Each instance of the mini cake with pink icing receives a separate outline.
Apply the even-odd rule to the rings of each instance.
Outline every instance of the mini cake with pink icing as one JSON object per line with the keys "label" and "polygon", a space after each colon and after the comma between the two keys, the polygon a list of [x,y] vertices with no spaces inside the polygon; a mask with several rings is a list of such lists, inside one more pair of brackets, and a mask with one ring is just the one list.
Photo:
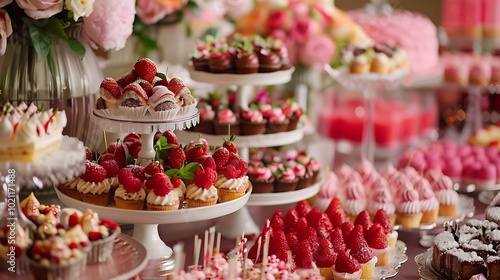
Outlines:
{"label": "mini cake with pink icing", "polygon": [[154,117],[152,118],[167,120],[173,119],[177,114],[180,108],[176,103],[174,93],[167,88],[168,87],[158,85],[152,88],[152,95],[147,99],[148,109],[149,113]]}
{"label": "mini cake with pink icing", "polygon": [[241,115],[241,126],[240,130],[242,135],[248,135],[263,134],[266,129],[267,120],[263,116],[261,112],[256,108],[251,106],[251,107],[245,110],[242,110]]}
{"label": "mini cake with pink icing", "polygon": [[295,161],[290,161],[294,163],[294,166],[290,168],[292,168],[295,174],[295,175],[298,179],[297,185],[296,189],[298,190],[303,189],[310,186],[311,185],[312,171],[307,170],[307,169],[304,165],[296,163]]}
{"label": "mini cake with pink icing", "polygon": [[215,112],[212,107],[206,103],[200,103],[199,109],[200,121],[198,125],[194,127],[194,130],[202,133],[209,134],[215,134],[214,122],[215,118]]}
{"label": "mini cake with pink icing", "polygon": [[396,222],[402,226],[408,228],[418,228],[420,224],[422,216],[422,212],[420,203],[419,199],[419,195],[417,191],[413,189],[405,189],[400,193],[400,197],[397,201],[396,210],[397,219],[396,217]]}
{"label": "mini cake with pink icing", "polygon": [[289,122],[289,121],[281,108],[273,108],[269,114],[269,117],[267,121],[266,129],[266,133],[273,133],[286,132],[288,128]]}
{"label": "mini cake with pink icing", "polygon": [[440,178],[431,185],[436,195],[436,197],[439,203],[439,216],[445,216],[453,218],[457,217],[457,212],[459,197],[457,192],[453,188],[453,183],[448,176],[443,176]]}
{"label": "mini cake with pink icing", "polygon": [[364,187],[358,182],[352,181],[344,184],[344,199],[342,199],[342,207],[352,222],[354,221],[359,213],[366,209],[367,203],[366,195]]}
{"label": "mini cake with pink icing", "polygon": [[330,170],[325,176],[325,180],[321,183],[319,191],[314,201],[314,206],[321,210],[321,211],[325,211],[330,204],[332,199],[336,196],[339,190],[339,182],[338,178],[334,172]]}
{"label": "mini cake with pink icing", "polygon": [[431,224],[436,222],[438,217],[439,209],[439,203],[431,186],[427,180],[422,177],[414,184],[415,191],[416,189],[419,194],[419,198],[422,212],[422,216],[421,223],[424,224]]}
{"label": "mini cake with pink icing", "polygon": [[214,125],[215,129],[215,133],[221,135],[238,135],[240,132],[240,122],[237,118],[233,111],[230,111],[232,110],[226,108],[221,110],[217,112]]}
{"label": "mini cake with pink icing", "polygon": [[383,178],[380,178],[380,183],[377,183],[369,195],[368,205],[367,206],[367,210],[372,218],[377,212],[377,211],[381,209],[385,211],[389,218],[392,225],[394,225],[396,220],[395,207],[392,194],[387,186],[387,184]]}
{"label": "mini cake with pink icing", "polygon": [[292,191],[296,190],[298,180],[299,180],[292,169],[284,167],[285,168],[281,168],[277,169],[275,173],[276,179],[274,183],[274,191],[277,192],[285,192]]}
{"label": "mini cake with pink icing", "polygon": [[269,193],[273,191],[273,184],[275,180],[272,173],[270,169],[262,164],[256,167],[251,170],[249,175],[249,179],[252,184],[252,193]]}

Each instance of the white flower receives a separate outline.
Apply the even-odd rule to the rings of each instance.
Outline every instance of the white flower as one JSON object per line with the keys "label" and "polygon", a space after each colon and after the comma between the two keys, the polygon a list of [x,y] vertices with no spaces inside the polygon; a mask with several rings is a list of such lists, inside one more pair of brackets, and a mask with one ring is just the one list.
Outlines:
{"label": "white flower", "polygon": [[80,17],[82,17],[89,16],[93,11],[94,0],[66,0],[65,3],[66,8],[70,11],[73,12],[73,17],[76,22]]}

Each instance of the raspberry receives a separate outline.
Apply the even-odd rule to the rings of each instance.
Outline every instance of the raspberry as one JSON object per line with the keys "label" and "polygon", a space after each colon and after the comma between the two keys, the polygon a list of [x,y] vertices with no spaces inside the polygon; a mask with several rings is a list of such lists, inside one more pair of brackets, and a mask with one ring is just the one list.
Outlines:
{"label": "raspberry", "polygon": [[202,167],[198,167],[197,171],[195,172],[195,176],[196,176],[194,180],[195,185],[199,187],[204,189],[208,189],[214,184],[217,179],[217,174],[215,170],[211,169],[206,169],[202,170]]}
{"label": "raspberry", "polygon": [[117,164],[116,160],[111,159],[111,160],[102,161],[99,163],[106,171],[106,178],[111,178],[117,176],[119,169],[118,162]]}
{"label": "raspberry", "polygon": [[163,173],[157,173],[158,175],[153,176],[156,177],[154,181],[155,182],[153,192],[158,196],[166,196],[173,188],[173,186],[168,176]]}
{"label": "raspberry", "polygon": [[99,183],[105,180],[106,178],[106,170],[101,166],[93,162],[87,160],[86,163],[86,170],[84,174],[80,175],[80,178],[85,181],[90,182]]}

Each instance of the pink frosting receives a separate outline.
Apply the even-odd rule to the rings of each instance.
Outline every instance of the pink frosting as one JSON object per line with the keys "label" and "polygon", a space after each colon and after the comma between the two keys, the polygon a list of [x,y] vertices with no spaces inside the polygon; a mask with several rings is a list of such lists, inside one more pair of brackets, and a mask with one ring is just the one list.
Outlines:
{"label": "pink frosting", "polygon": [[347,199],[355,200],[360,199],[364,199],[366,198],[366,194],[364,189],[362,185],[353,181],[354,182],[350,182],[345,185],[345,194]]}
{"label": "pink frosting", "polygon": [[217,118],[219,122],[219,123],[226,124],[233,124],[237,122],[236,117],[234,113],[231,110],[227,109],[223,109],[217,113]]}
{"label": "pink frosting", "polygon": [[426,172],[424,176],[429,182],[432,185],[435,181],[439,180],[442,176],[444,176],[442,172],[440,170],[436,170],[432,169]]}
{"label": "pink frosting", "polygon": [[272,109],[272,105],[268,104],[263,104],[259,106],[259,111],[262,113],[264,118],[269,119],[272,113],[273,107]]}
{"label": "pink frosting", "polygon": [[417,191],[413,189],[406,189],[401,192],[401,200],[398,204],[397,207],[397,211],[398,213],[409,214],[416,214],[421,212],[420,202],[419,199],[419,195]]}
{"label": "pink frosting", "polygon": [[281,163],[273,163],[268,166],[268,167],[274,175],[279,169],[283,169],[284,167],[285,166]]}
{"label": "pink frosting", "polygon": [[373,191],[370,201],[368,203],[368,207],[367,209],[370,214],[374,215],[379,209],[383,209],[387,214],[394,214],[395,210],[395,206],[393,200],[393,198],[391,194],[387,188],[378,188]]}
{"label": "pink frosting", "polygon": [[153,93],[150,98],[149,96],[148,102],[151,103],[155,103],[159,101],[160,99],[171,96],[170,97],[174,98],[174,93],[164,86],[156,86],[154,87],[153,88]]}
{"label": "pink frosting", "polygon": [[442,190],[452,190],[453,188],[453,183],[450,177],[446,176],[442,176],[441,178],[436,181],[432,184],[431,185],[434,191],[436,192]]}
{"label": "pink frosting", "polygon": [[410,166],[407,166],[402,169],[401,170],[402,173],[406,175],[412,184],[414,184],[420,177],[420,176],[416,170],[414,168]]}
{"label": "pink frosting", "polygon": [[321,163],[318,161],[314,159],[310,159],[306,166],[308,170],[310,170],[314,172],[320,171],[322,167]]}
{"label": "pink frosting", "polygon": [[281,179],[285,181],[292,181],[296,179],[296,176],[293,170],[288,168],[286,168],[282,170]]}
{"label": "pink frosting", "polygon": [[396,199],[396,200],[400,200],[402,192],[405,190],[409,189],[413,189],[413,187],[411,183],[407,177],[402,173],[398,172],[398,173],[394,175],[389,183],[389,186]]}
{"label": "pink frosting", "polygon": [[338,187],[338,179],[334,172],[330,172],[327,176],[327,179],[326,179],[321,183],[319,193],[318,191],[318,196],[322,198],[333,198],[336,196]]}
{"label": "pink frosting", "polygon": [[261,112],[256,110],[248,110],[242,112],[242,118],[248,120],[253,123],[261,123],[263,120],[263,116]]}
{"label": "pink frosting", "polygon": [[286,117],[283,113],[282,109],[280,108],[273,108],[271,112],[269,117],[269,121],[273,123],[280,123],[285,122],[286,118]]}
{"label": "pink frosting", "polygon": [[423,189],[428,189],[432,191],[432,188],[428,180],[423,177],[420,177],[419,180],[416,181],[414,185],[413,185],[415,190],[420,194],[425,190]]}
{"label": "pink frosting", "polygon": [[380,176],[378,176],[374,182],[372,184],[372,190],[376,190],[381,188],[384,189],[390,190],[389,187],[389,185],[387,181],[384,177]]}
{"label": "pink frosting", "polygon": [[391,164],[388,164],[385,169],[382,171],[381,175],[387,180],[389,180],[391,176],[397,172],[396,168]]}
{"label": "pink frosting", "polygon": [[455,205],[458,203],[459,197],[457,192],[451,189],[447,189],[449,190],[440,190],[435,192],[437,200],[438,200],[440,204],[447,205]]}
{"label": "pink frosting", "polygon": [[296,176],[300,178],[300,177],[304,177],[306,173],[306,168],[305,166],[300,164],[296,164],[293,168],[293,170]]}
{"label": "pink frosting", "polygon": [[306,151],[305,150],[303,151],[298,152],[295,158],[296,161],[301,163],[305,165],[307,165],[311,159],[311,158],[310,154]]}
{"label": "pink frosting", "polygon": [[253,175],[255,176],[258,181],[267,181],[271,179],[272,175],[272,173],[270,169],[266,167],[257,167],[253,169],[252,174]]}
{"label": "pink frosting", "polygon": [[420,201],[421,209],[425,212],[437,209],[439,207],[439,203],[437,199],[436,198],[434,193],[430,187],[424,187],[419,193],[419,197]]}
{"label": "pink frosting", "polygon": [[215,116],[215,113],[210,105],[208,105],[201,109],[199,113],[200,115],[200,119],[207,120],[213,120]]}

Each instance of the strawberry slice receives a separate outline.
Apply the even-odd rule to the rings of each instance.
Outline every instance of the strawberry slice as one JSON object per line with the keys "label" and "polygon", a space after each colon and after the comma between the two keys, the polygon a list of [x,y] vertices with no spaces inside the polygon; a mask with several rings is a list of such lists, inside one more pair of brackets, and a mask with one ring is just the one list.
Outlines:
{"label": "strawberry slice", "polygon": [[345,273],[352,274],[360,270],[360,263],[347,252],[345,251],[339,251],[337,257],[335,265],[335,271],[341,273]]}
{"label": "strawberry slice", "polygon": [[101,225],[102,225],[109,229],[109,230],[116,231],[118,228],[119,227],[118,224],[110,220],[104,219],[101,220]]}
{"label": "strawberry slice", "polygon": [[79,218],[77,214],[78,213],[72,213],[68,218],[68,226],[71,228],[79,224]]}

